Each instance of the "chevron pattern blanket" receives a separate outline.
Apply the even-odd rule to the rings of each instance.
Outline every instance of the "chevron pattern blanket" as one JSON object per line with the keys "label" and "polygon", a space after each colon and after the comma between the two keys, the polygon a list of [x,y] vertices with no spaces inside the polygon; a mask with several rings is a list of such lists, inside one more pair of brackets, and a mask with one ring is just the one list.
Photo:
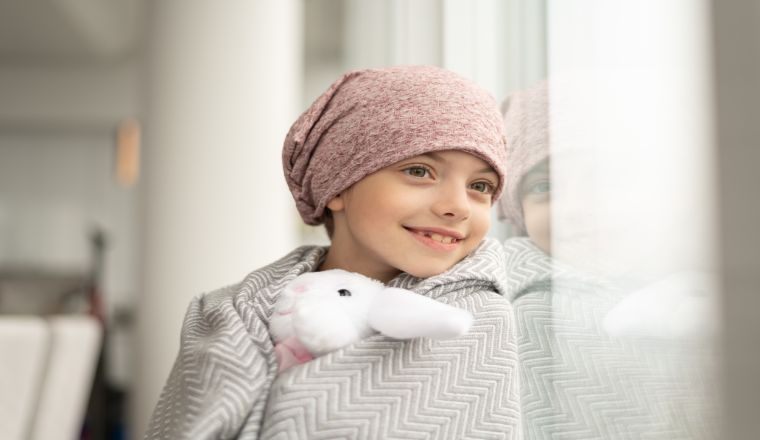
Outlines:
{"label": "chevron pattern blanket", "polygon": [[389,283],[470,311],[475,316],[471,332],[454,340],[436,341],[424,339],[397,341],[378,335],[290,369],[278,376],[272,341],[267,328],[277,294],[286,283],[302,273],[315,270],[324,256],[325,248],[303,246],[272,265],[252,272],[240,283],[193,299],[184,321],[179,354],[155,410],[145,439],[218,439],[521,439],[516,341],[511,306],[505,299],[504,254],[500,243],[487,239],[473,254],[442,275],[422,280],[404,274]]}
{"label": "chevron pattern blanket", "polygon": [[649,338],[625,338],[608,335],[601,324],[605,316],[624,296],[623,290],[553,261],[526,238],[515,238],[505,241],[506,271],[508,282],[507,296],[512,302],[516,318],[521,380],[521,409],[526,439],[573,439],[580,440],[603,439],[717,439],[712,380],[710,361],[713,357],[702,340],[668,340]]}

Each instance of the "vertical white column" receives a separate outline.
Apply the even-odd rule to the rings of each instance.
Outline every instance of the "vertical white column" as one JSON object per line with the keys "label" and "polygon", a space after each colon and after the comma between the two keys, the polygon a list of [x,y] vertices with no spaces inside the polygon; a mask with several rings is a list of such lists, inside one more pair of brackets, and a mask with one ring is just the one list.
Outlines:
{"label": "vertical white column", "polygon": [[[509,91],[528,85],[543,76],[543,63],[537,63],[545,57],[542,38],[543,30],[542,0],[534,0],[528,7],[519,0],[485,0],[474,2],[463,0],[442,0],[442,42],[443,66],[472,79],[493,94],[496,99],[503,99]],[[523,52],[517,49],[529,48]]]}
{"label": "vertical white column", "polygon": [[347,70],[353,69],[379,67],[386,66],[392,64],[392,57],[390,45],[391,34],[390,25],[391,17],[390,4],[386,2],[369,2],[358,0],[345,0],[344,25],[344,61]]}
{"label": "vertical white column", "polygon": [[182,318],[192,296],[241,280],[249,271],[273,261],[294,247],[296,236],[294,208],[281,171],[280,149],[290,123],[297,117],[301,82],[301,2],[297,0],[260,1],[230,0],[222,4],[202,1],[166,0],[151,4],[147,53],[145,133],[142,192],[142,288],[137,308],[135,386],[132,401],[132,433],[136,439],[142,435],[177,352]]}
{"label": "vertical white column", "polygon": [[361,0],[346,0],[345,21],[345,63],[348,69],[382,67],[394,65],[441,65],[441,17],[442,11],[441,0],[418,0],[411,2],[403,0],[392,0],[380,2],[369,2]]}

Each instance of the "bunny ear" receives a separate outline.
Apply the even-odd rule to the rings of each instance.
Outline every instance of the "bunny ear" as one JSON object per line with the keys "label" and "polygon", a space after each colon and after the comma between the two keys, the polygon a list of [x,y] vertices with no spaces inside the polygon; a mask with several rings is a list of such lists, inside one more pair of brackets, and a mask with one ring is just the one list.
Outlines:
{"label": "bunny ear", "polygon": [[428,337],[436,339],[444,339],[459,336],[468,331],[473,318],[469,312],[439,302],[404,289],[392,288],[386,288],[375,296],[368,312],[368,324],[375,330],[385,335],[398,339],[410,339],[418,337]]}

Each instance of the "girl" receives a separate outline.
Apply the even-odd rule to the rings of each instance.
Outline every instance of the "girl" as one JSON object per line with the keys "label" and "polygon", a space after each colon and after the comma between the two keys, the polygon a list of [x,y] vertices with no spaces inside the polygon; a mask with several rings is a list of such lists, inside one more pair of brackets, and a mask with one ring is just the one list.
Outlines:
{"label": "girl", "polygon": [[[241,283],[198,297],[190,305],[183,328],[179,355],[154,413],[146,438],[432,438],[445,439],[519,438],[516,350],[509,303],[504,299],[503,252],[500,244],[484,238],[489,226],[490,209],[502,191],[504,179],[504,134],[498,107],[487,93],[454,73],[435,67],[399,67],[349,72],[336,81],[295,122],[284,141],[283,158],[285,176],[303,221],[312,225],[325,223],[332,241],[330,247],[301,246],[273,264],[250,273]],[[445,342],[426,339],[399,341],[377,335],[278,374],[268,323],[281,288],[301,273],[335,268],[353,271],[470,311],[475,318],[469,334]]]}

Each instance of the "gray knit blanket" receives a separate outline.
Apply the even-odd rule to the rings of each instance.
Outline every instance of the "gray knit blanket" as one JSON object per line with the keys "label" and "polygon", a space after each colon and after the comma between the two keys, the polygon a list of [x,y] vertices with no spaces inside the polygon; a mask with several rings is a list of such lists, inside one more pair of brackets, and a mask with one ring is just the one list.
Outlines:
{"label": "gray knit blanket", "polygon": [[443,274],[423,280],[404,274],[388,283],[470,311],[475,316],[470,332],[459,338],[437,341],[422,338],[404,342],[377,335],[290,369],[279,375],[268,325],[276,297],[284,285],[303,272],[315,271],[325,253],[324,247],[302,247],[269,266],[252,272],[240,283],[193,299],[184,320],[179,353],[146,432],[145,439],[456,439],[519,439],[521,434],[516,342],[512,310],[505,297],[504,254],[500,243],[487,239],[470,256]]}
{"label": "gray knit blanket", "polygon": [[516,319],[521,381],[521,409],[525,439],[556,439],[579,440],[606,439],[717,439],[715,395],[712,376],[710,340],[680,340],[614,336],[607,333],[602,323],[607,313],[625,297],[626,292],[609,282],[578,272],[551,259],[526,238],[515,238],[505,241],[507,283],[507,296],[512,301]]}

